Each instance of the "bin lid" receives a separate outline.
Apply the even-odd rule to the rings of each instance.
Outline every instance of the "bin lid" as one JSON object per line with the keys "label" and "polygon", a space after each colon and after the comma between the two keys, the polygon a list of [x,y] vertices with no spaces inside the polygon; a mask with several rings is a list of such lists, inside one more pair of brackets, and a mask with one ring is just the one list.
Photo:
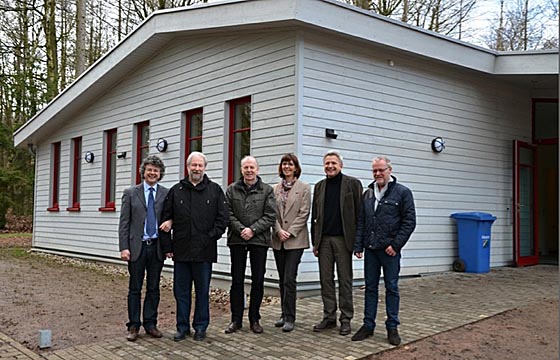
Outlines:
{"label": "bin lid", "polygon": [[495,221],[496,217],[489,213],[481,212],[457,212],[459,213],[454,213],[449,216],[455,219],[477,220],[486,221]]}

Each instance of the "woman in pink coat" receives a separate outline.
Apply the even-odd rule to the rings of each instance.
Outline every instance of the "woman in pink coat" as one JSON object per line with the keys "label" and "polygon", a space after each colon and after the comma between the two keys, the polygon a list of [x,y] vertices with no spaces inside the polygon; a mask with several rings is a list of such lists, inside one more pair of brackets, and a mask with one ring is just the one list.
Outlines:
{"label": "woman in pink coat", "polygon": [[296,308],[297,284],[296,280],[298,269],[304,249],[309,248],[309,236],[307,223],[310,213],[311,197],[309,185],[299,180],[301,169],[298,158],[293,154],[285,154],[281,159],[278,170],[282,181],[273,187],[277,205],[277,219],[272,238],[272,245],[279,278],[282,312],[281,318],[275,323],[275,327],[282,327],[283,332],[289,332],[293,330],[296,316]]}

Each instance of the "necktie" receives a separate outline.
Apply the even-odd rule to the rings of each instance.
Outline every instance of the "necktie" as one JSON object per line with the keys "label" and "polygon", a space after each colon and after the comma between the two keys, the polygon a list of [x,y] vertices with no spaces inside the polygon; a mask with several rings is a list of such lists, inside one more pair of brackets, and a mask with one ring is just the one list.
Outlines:
{"label": "necktie", "polygon": [[146,229],[147,235],[151,238],[153,238],[157,231],[157,224],[155,210],[154,191],[155,191],[153,187],[149,187],[149,192],[147,210],[147,214]]}

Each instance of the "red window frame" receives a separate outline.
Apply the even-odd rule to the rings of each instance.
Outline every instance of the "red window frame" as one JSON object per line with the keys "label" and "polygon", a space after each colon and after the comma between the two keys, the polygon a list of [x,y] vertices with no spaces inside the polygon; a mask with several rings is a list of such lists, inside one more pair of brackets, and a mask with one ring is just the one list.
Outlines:
{"label": "red window frame", "polygon": [[[239,167],[240,169],[240,161],[244,156],[249,155],[249,153],[245,154],[241,153],[235,154],[236,143],[235,139],[237,134],[247,133],[249,134],[248,145],[250,149],[251,115],[251,96],[241,98],[229,101],[229,133],[228,156],[228,184],[232,183],[240,178]],[[235,121],[237,120],[238,109],[242,106],[249,106],[249,127],[236,127],[236,123],[241,126],[242,121]]]}
{"label": "red window frame", "polygon": [[77,137],[72,139],[71,177],[72,181],[72,187],[70,207],[65,210],[69,211],[80,211],[80,202],[81,168],[82,137]]}
{"label": "red window frame", "polygon": [[52,166],[51,187],[51,200],[50,207],[46,210],[55,212],[59,211],[59,202],[60,180],[60,169],[61,147],[61,142],[57,142],[51,144],[51,156],[52,154],[51,162]]}
{"label": "red window frame", "polygon": [[[136,142],[136,165],[135,169],[136,177],[136,184],[140,184],[143,180],[139,170],[143,160],[149,153],[149,146],[150,142],[149,140],[150,136],[149,131],[149,121],[147,121],[136,124],[137,137]],[[148,129],[148,135],[144,138],[143,136],[144,130]]]}
{"label": "red window frame", "polygon": [[[203,108],[198,108],[185,112],[185,155],[184,160],[185,158],[184,177],[188,176],[188,168],[186,165],[186,161],[189,155],[193,151],[197,151],[202,152],[202,141],[203,137],[202,133],[203,115]],[[199,129],[199,134],[193,134],[193,131]],[[195,122],[198,122],[197,126],[193,126]],[[198,146],[193,146],[197,143],[201,145]]]}
{"label": "red window frame", "polygon": [[104,188],[105,192],[104,197],[104,207],[99,208],[99,211],[115,211],[115,202],[116,180],[116,163],[117,153],[116,149],[117,133],[117,129],[113,129],[105,131],[106,146],[105,157],[106,172],[105,173],[105,184]]}

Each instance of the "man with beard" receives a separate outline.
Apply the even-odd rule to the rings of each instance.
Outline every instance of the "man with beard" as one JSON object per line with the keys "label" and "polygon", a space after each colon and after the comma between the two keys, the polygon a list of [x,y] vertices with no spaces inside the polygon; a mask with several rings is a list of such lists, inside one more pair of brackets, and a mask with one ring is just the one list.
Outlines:
{"label": "man with beard", "polygon": [[195,288],[195,309],[192,327],[195,331],[194,340],[201,341],[205,339],[210,318],[209,309],[209,292],[212,270],[212,264],[217,261],[217,242],[225,231],[228,224],[228,217],[225,205],[225,196],[220,186],[209,179],[205,173],[208,158],[201,152],[192,152],[187,159],[188,176],[171,188],[165,201],[162,219],[172,222],[173,236],[172,240],[169,232],[162,234],[162,245],[166,256],[174,259],[174,294],[177,305],[177,331],[174,337],[175,341],[184,340],[190,333],[191,292],[193,281]]}

